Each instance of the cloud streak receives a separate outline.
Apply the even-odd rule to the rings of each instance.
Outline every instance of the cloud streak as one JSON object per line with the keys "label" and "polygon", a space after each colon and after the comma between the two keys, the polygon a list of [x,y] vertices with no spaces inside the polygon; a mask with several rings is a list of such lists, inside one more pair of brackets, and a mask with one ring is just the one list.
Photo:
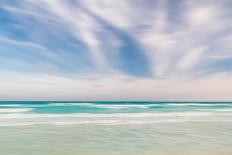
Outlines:
{"label": "cloud streak", "polygon": [[[69,0],[65,1],[59,0],[20,0],[9,1],[3,0],[0,4],[0,74],[8,77],[15,76],[22,80],[27,79],[30,83],[25,83],[27,90],[40,90],[35,98],[51,98],[55,95],[61,93],[68,99],[82,99],[75,96],[89,99],[106,100],[111,97],[117,99],[133,99],[137,100],[142,99],[181,99],[183,92],[188,100],[210,100],[210,97],[206,97],[198,93],[194,84],[202,84],[201,90],[217,96],[212,98],[228,99],[231,97],[221,94],[224,86],[227,91],[232,90],[232,86],[224,84],[231,82],[232,60],[231,44],[232,26],[232,5],[230,0],[217,1],[213,0],[196,1],[146,0],[139,1],[125,0],[121,1],[107,0],[91,1]],[[11,98],[32,95],[29,91],[22,91],[24,95],[18,89],[23,89],[23,85],[17,80],[5,81],[5,78],[1,78],[1,86],[0,95],[4,98]],[[55,78],[58,82],[54,85],[47,85],[46,77],[49,81]],[[221,83],[221,87],[211,86],[212,82]],[[16,93],[4,93],[4,89],[8,89]],[[33,83],[34,76],[40,76],[44,78],[35,78],[38,82]],[[210,92],[213,87],[218,90]],[[121,91],[127,91],[125,96]],[[140,90],[135,89],[139,84]],[[185,89],[192,90],[185,93]],[[77,90],[77,94],[71,92]],[[157,95],[152,94],[153,90]]]}

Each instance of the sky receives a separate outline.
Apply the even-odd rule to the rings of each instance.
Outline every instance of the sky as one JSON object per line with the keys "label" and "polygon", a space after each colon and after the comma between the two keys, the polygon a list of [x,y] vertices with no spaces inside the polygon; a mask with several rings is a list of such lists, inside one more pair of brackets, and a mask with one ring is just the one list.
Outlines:
{"label": "sky", "polygon": [[109,101],[232,101],[232,0],[226,0],[96,0],[0,0],[0,100],[48,100]]}

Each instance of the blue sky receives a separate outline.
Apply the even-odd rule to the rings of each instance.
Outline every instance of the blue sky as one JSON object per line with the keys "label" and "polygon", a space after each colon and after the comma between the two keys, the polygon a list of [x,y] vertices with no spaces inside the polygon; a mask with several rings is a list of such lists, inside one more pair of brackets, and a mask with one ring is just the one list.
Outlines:
{"label": "blue sky", "polygon": [[232,2],[228,0],[190,0],[186,1],[178,0],[100,0],[96,1],[90,0],[10,0],[0,0],[0,99],[5,100],[216,100],[232,100],[232,49]]}

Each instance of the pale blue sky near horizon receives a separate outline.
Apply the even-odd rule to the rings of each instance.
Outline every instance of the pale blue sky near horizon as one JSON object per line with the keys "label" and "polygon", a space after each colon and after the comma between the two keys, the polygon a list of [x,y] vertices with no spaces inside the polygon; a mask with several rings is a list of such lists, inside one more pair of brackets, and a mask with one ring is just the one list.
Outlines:
{"label": "pale blue sky near horizon", "polygon": [[226,0],[147,0],[84,0],[0,0],[0,100],[98,100],[102,101],[109,100],[133,100],[137,101],[150,100],[177,100],[232,101],[232,0]]}

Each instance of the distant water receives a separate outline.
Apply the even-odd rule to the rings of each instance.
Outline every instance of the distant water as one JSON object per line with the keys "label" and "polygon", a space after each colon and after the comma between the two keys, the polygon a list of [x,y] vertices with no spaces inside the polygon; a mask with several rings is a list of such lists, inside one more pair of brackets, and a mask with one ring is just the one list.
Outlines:
{"label": "distant water", "polygon": [[113,154],[122,155],[141,155],[219,155],[232,155],[232,102],[156,102],[0,102],[0,154],[7,155],[71,155],[109,155]]}

